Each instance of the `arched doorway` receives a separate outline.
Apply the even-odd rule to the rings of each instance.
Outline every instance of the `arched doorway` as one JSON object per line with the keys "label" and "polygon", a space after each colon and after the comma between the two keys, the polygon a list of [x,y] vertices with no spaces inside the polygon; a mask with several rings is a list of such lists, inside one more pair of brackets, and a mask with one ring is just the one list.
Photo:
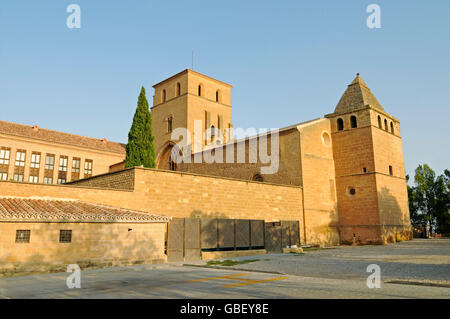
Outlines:
{"label": "arched doorway", "polygon": [[176,156],[181,156],[179,152],[177,153],[176,151],[175,144],[171,143],[168,143],[162,150],[157,157],[156,168],[165,170],[169,170],[176,171],[177,167],[177,161],[175,157]]}

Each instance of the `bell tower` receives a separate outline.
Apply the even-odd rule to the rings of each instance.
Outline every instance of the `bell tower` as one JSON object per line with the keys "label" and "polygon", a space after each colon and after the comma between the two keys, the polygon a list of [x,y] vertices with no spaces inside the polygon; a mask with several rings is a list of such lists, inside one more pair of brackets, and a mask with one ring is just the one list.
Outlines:
{"label": "bell tower", "polygon": [[[155,137],[156,163],[156,168],[176,170],[176,168],[170,157],[171,150],[177,141],[172,141],[172,132],[177,128],[186,128],[191,138],[191,143],[198,141],[197,145],[191,147],[192,152],[202,150],[213,142],[217,142],[216,136],[222,136],[221,142],[226,142],[231,136],[226,136],[226,129],[232,128],[231,107],[230,97],[232,85],[228,84],[192,70],[187,69],[152,86],[155,91],[153,96],[152,117],[153,133]],[[194,140],[194,129],[202,135],[200,140]],[[212,133],[209,138],[204,137],[206,130]],[[197,120],[197,127],[194,126]]]}
{"label": "bell tower", "polygon": [[381,244],[394,241],[410,239],[412,235],[409,214],[407,191],[404,166],[402,143],[400,132],[400,121],[386,112],[367,86],[358,73],[355,78],[348,86],[337,105],[333,113],[325,116],[330,119],[334,161],[335,165],[337,196],[341,243],[352,243]]}

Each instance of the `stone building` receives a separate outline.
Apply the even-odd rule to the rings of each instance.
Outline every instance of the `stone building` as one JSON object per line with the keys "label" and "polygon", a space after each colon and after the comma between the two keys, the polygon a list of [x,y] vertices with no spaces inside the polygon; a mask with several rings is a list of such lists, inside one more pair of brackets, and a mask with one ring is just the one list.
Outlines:
{"label": "stone building", "polygon": [[[215,217],[235,219],[261,219],[267,222],[286,220],[298,221],[301,243],[306,244],[335,245],[341,243],[381,244],[411,238],[411,231],[399,120],[387,113],[358,74],[348,86],[333,112],[317,119],[296,124],[279,130],[238,140],[234,139],[231,115],[231,85],[191,70],[185,70],[155,85],[152,110],[157,169],[132,168],[124,169],[124,145],[103,140],[82,137],[4,122],[0,122],[0,146],[3,150],[0,157],[0,172],[8,173],[0,184],[0,195],[21,197],[46,196],[53,200],[71,199],[174,217]],[[193,146],[185,157],[217,155],[223,149],[223,162],[179,163],[170,156],[174,147],[179,141],[178,128],[186,129]],[[264,140],[267,145],[268,155],[278,159],[276,172],[266,175],[262,169],[273,164],[251,156],[255,143]],[[73,167],[85,168],[88,159],[93,161],[92,173],[72,176]],[[54,171],[47,174],[44,168],[44,155],[55,154]],[[45,185],[33,183],[49,183],[45,176],[65,185]],[[237,164],[238,150],[243,150],[245,161]],[[278,136],[279,146],[273,149],[271,136]],[[40,151],[40,163],[36,169],[36,155]],[[26,150],[24,160],[19,155],[21,150]],[[227,162],[227,157],[232,158],[234,163]],[[81,162],[72,165],[77,157]],[[27,183],[13,183],[13,179]]]}
{"label": "stone building", "polygon": [[9,181],[51,184],[61,184],[73,180],[84,178],[103,173],[109,171],[109,166],[123,160],[125,156],[125,145],[103,139],[98,139],[60,132],[44,129],[37,126],[30,126],[2,121],[0,121],[0,181]]}

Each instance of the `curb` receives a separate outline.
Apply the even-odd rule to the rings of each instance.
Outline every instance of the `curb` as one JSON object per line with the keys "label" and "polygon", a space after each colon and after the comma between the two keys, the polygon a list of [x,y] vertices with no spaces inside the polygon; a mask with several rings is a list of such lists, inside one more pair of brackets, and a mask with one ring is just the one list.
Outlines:
{"label": "curb", "polygon": [[257,270],[241,268],[233,268],[217,266],[210,266],[194,264],[184,264],[181,266],[194,267],[202,268],[215,269],[227,270],[240,271],[246,271],[259,273],[276,274],[285,275],[289,275],[281,272]]}

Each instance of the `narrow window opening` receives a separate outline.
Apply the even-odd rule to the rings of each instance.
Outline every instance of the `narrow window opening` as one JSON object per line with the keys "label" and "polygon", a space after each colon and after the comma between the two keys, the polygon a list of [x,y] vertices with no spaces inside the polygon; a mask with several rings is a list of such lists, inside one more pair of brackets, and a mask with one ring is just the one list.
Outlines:
{"label": "narrow window opening", "polygon": [[351,116],[350,119],[351,124],[351,128],[357,128],[357,121],[356,116]]}
{"label": "narrow window opening", "polygon": [[387,121],[385,118],[384,123],[385,131],[388,131],[388,126]]}
{"label": "narrow window opening", "polygon": [[381,118],[382,117],[378,116],[378,126],[381,130],[382,128],[382,123]]}
{"label": "narrow window opening", "polygon": [[164,89],[162,93],[162,101],[163,103],[166,102],[166,90]]}
{"label": "narrow window opening", "polygon": [[180,96],[181,92],[181,87],[180,83],[177,83],[176,94],[176,96]]}
{"label": "narrow window opening", "polygon": [[344,129],[344,124],[342,119],[340,117],[337,121],[337,125],[338,131],[340,131]]}
{"label": "narrow window opening", "polygon": [[393,169],[391,165],[389,165],[389,175],[393,176]]}
{"label": "narrow window opening", "polygon": [[394,134],[394,126],[392,122],[390,122],[390,125],[391,133]]}

